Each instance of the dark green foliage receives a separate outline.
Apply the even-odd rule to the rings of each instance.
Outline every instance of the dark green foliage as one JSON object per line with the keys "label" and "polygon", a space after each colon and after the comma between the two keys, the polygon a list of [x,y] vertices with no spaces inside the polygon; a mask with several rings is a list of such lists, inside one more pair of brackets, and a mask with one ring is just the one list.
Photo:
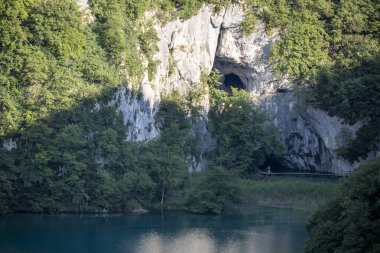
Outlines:
{"label": "dark green foliage", "polygon": [[338,155],[340,155],[348,160],[352,162],[356,161],[359,158],[367,157],[368,153],[378,148],[378,144],[380,140],[380,135],[379,131],[380,127],[380,123],[379,119],[370,121],[367,125],[362,126],[356,133],[356,138],[348,140],[348,143],[344,146],[340,147],[337,151]]}
{"label": "dark green foliage", "polygon": [[362,65],[348,71],[344,71],[337,73],[327,70],[320,73],[317,80],[317,84],[312,92],[314,96],[312,103],[325,110],[332,115],[336,115],[346,120],[347,122],[352,124],[360,120],[364,122],[364,126],[359,129],[355,139],[348,141],[346,146],[339,150],[339,153],[348,159],[354,161],[359,157],[366,156],[367,153],[375,148],[380,139],[380,110],[380,59],[378,56],[376,59],[363,63]]}
{"label": "dark green foliage", "polygon": [[213,166],[203,173],[195,173],[191,175],[185,187],[185,195],[187,200],[185,207],[190,211],[200,213],[213,213],[220,214],[229,204],[239,202],[240,190],[238,184],[238,177],[236,173],[227,170],[220,166]]}
{"label": "dark green foliage", "polygon": [[17,140],[18,148],[11,151],[1,150],[0,155],[1,166],[0,175],[0,211],[58,212],[57,211],[93,212],[105,210],[118,211],[125,211],[138,206],[149,208],[157,207],[163,197],[163,193],[170,196],[172,190],[180,186],[186,178],[189,156],[195,154],[197,143],[192,132],[190,121],[186,116],[186,112],[179,103],[178,95],[162,100],[161,110],[157,113],[157,120],[160,124],[161,135],[158,139],[145,143],[134,143],[125,141],[126,133],[121,114],[117,112],[116,108],[103,105],[97,110],[93,110],[94,104],[74,108],[58,113],[48,120],[34,124],[13,136]]}
{"label": "dark green foliage", "polygon": [[187,117],[184,105],[181,101],[180,95],[175,93],[162,101],[159,112],[157,114],[157,121],[161,130],[160,136],[157,141],[152,142],[148,147],[150,148],[150,154],[148,159],[151,175],[155,182],[156,182],[160,189],[161,206],[163,205],[165,196],[171,188],[178,186],[182,182],[184,181],[187,173],[191,155],[196,156],[197,154],[197,142],[193,133],[190,119]]}
{"label": "dark green foliage", "polygon": [[[16,211],[31,211],[35,212],[46,211],[94,211],[107,207],[102,199],[108,199],[113,190],[105,187],[113,187],[113,179],[110,175],[114,175],[110,167],[117,162],[118,154],[112,153],[123,145],[123,141],[120,137],[124,135],[123,125],[113,108],[105,108],[93,113],[82,106],[74,110],[60,113],[49,121],[32,125],[17,135],[18,148],[11,151],[2,151],[1,154],[10,158],[7,162],[8,166],[15,166],[17,175],[13,183],[13,191],[9,194],[12,198],[9,209]],[[101,195],[96,193],[102,189]]]}
{"label": "dark green foliage", "polygon": [[265,161],[269,155],[273,155],[280,154],[282,146],[276,134],[277,130],[263,110],[253,103],[252,99],[246,91],[242,90],[233,89],[231,94],[219,89],[219,83],[214,80],[217,75],[213,72],[210,78],[212,85],[210,86],[211,106],[209,116],[211,127],[211,132],[215,137],[217,142],[217,146],[213,154],[214,162],[220,166],[229,170],[233,170],[241,176],[247,176],[257,170]]}
{"label": "dark green foliage", "polygon": [[252,99],[246,91],[242,90],[232,89],[231,93],[219,89],[220,83],[220,74],[217,70],[213,70],[209,76],[203,76],[201,81],[209,87],[210,99],[210,110],[209,115],[211,132],[216,140],[216,146],[214,151],[209,154],[210,165],[206,171],[199,174],[191,175],[188,182],[185,186],[185,195],[186,201],[185,205],[188,210],[202,213],[206,212],[215,213],[220,213],[231,203],[238,202],[240,195],[239,178],[246,177],[251,177],[265,161],[269,155],[273,155],[280,154],[282,147],[276,135],[276,129],[267,116],[261,109],[252,102]]}
{"label": "dark green foliage", "polygon": [[380,98],[380,57],[367,62],[365,62],[361,65],[348,71],[344,71],[337,73],[327,70],[320,73],[317,80],[317,84],[314,90],[315,97],[315,102],[320,107],[332,114],[337,115],[345,119],[351,124],[356,122],[359,120],[371,120],[376,118],[379,116]]}
{"label": "dark green foliage", "polygon": [[328,66],[331,60],[328,55],[328,48],[329,44],[327,38],[326,40],[327,35],[325,31],[319,27],[314,27],[308,24],[301,22],[297,22],[292,24],[292,25],[277,43],[273,46],[272,51],[273,55],[271,59],[275,61],[275,67],[278,74],[279,75],[286,73],[292,76],[306,78],[310,76],[315,76],[316,73],[321,66]]}
{"label": "dark green foliage", "polygon": [[344,252],[363,252],[374,253],[380,251],[380,239],[379,235],[380,219],[380,158],[368,161],[357,169],[352,176],[343,182],[334,200],[330,202],[314,214],[308,225],[308,229],[311,235],[306,251],[311,253],[314,252],[322,253],[333,252],[337,253]]}
{"label": "dark green foliage", "polygon": [[[368,152],[375,148],[380,139],[379,132],[379,91],[380,17],[380,3],[375,0],[353,0],[343,1],[321,0],[272,0],[268,1],[254,0],[248,0],[248,4],[252,7],[247,11],[246,20],[241,24],[246,34],[251,32],[258,17],[264,20],[267,26],[267,33],[278,32],[281,37],[275,42],[271,49],[272,53],[271,59],[278,75],[287,74],[312,90],[310,94],[314,99],[313,104],[327,111],[332,115],[338,116],[352,124],[361,119],[365,125],[359,130],[355,139],[345,141],[348,145],[339,149],[338,153],[350,161],[366,156]],[[263,11],[258,11],[259,7]]]}

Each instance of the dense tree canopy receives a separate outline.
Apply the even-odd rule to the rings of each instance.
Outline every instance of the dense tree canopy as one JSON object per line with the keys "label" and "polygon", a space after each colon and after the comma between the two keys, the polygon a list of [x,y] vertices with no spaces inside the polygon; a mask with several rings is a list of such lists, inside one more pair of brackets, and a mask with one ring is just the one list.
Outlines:
{"label": "dense tree canopy", "polygon": [[318,75],[317,84],[313,91],[313,98],[312,103],[325,110],[332,115],[336,115],[342,118],[347,122],[351,124],[360,121],[364,124],[356,134],[356,139],[351,136],[345,136],[344,145],[337,151],[348,160],[353,161],[360,157],[365,157],[368,152],[375,149],[380,141],[380,83],[380,58],[378,57],[350,70],[336,73],[330,70],[324,70]]}
{"label": "dense tree canopy", "polygon": [[265,162],[269,155],[280,154],[282,146],[278,139],[277,130],[265,112],[257,105],[253,101],[249,94],[244,90],[240,90],[232,88],[232,93],[219,89],[220,83],[215,82],[220,74],[216,69],[210,74],[210,94],[211,106],[209,114],[211,132],[215,137],[217,142],[217,146],[213,154],[216,164],[230,170],[235,170],[240,176],[246,176],[256,171]]}
{"label": "dense tree canopy", "polygon": [[366,156],[368,152],[377,148],[380,138],[378,130],[380,126],[378,120],[380,89],[379,71],[380,41],[380,5],[378,0],[347,0],[343,1],[321,0],[271,0],[267,1],[255,0],[247,0],[251,8],[242,26],[246,34],[254,30],[254,24],[259,18],[265,21],[268,33],[278,33],[281,37],[273,44],[271,60],[278,75],[285,75],[296,80],[300,84],[309,88],[309,94],[312,99],[308,102],[325,110],[331,115],[340,117],[352,124],[360,120],[364,124],[355,137],[351,137],[345,143],[349,145],[339,148],[338,153],[347,159],[353,161]]}
{"label": "dense tree canopy", "polygon": [[[151,142],[135,143],[125,141],[126,132],[122,116],[110,102],[117,87],[131,83],[136,91],[144,71],[142,58],[147,59],[149,79],[154,75],[157,63],[153,60],[158,38],[151,22],[143,22],[146,10],[155,10],[162,23],[174,18],[186,19],[195,14],[203,3],[215,3],[217,8],[235,1],[195,0],[88,0],[96,20],[91,24],[85,24],[75,0],[0,0],[0,140],[16,140],[17,149],[0,151],[0,211],[99,211],[104,210],[123,211],[139,206],[151,208],[166,204],[166,198],[180,192],[181,203],[193,211],[220,212],[227,202],[234,201],[237,191],[236,178],[249,176],[262,165],[267,156],[280,153],[281,148],[276,137],[276,131],[263,111],[253,103],[247,92],[235,90],[230,94],[217,89],[218,75],[214,72],[203,81],[202,92],[209,90],[211,97],[210,128],[216,140],[216,150],[209,155],[210,169],[201,178],[187,173],[190,160],[199,155],[198,143],[192,129],[190,115],[196,115],[196,106],[189,106],[195,98],[205,94],[194,93],[190,102],[186,103],[175,94],[164,99],[156,116],[161,136]],[[379,143],[379,26],[380,4],[375,0],[343,1],[321,0],[247,0],[245,21],[241,24],[246,34],[253,30],[258,19],[266,21],[268,34],[277,32],[281,35],[272,48],[272,59],[276,72],[296,79],[312,88],[313,102],[333,115],[338,115],[351,123],[361,120],[365,125],[357,134],[357,138],[347,140],[348,147],[338,151],[351,160],[364,155]]]}
{"label": "dense tree canopy", "polygon": [[245,25],[250,19],[255,20],[259,18],[266,22],[268,33],[278,32],[281,37],[274,45],[272,59],[275,64],[275,68],[279,74],[288,74],[293,77],[307,79],[313,78],[321,68],[332,67],[343,70],[356,67],[364,61],[368,61],[380,53],[379,31],[380,33],[380,6],[377,0],[351,0],[345,1],[315,0],[247,0],[251,7],[247,15],[248,19],[242,23],[246,33],[252,31],[254,25]]}
{"label": "dense tree canopy", "polygon": [[374,253],[380,251],[380,239],[379,235],[380,219],[380,157],[366,162],[360,166],[350,178],[346,179],[340,187],[336,197],[330,202],[319,210],[311,219],[308,225],[308,229],[311,235],[306,251],[309,253],[315,252],[322,253],[335,252],[333,253],[348,252],[363,252]]}
{"label": "dense tree canopy", "polygon": [[77,107],[67,111],[58,113],[54,118],[47,122],[36,123],[18,134],[18,148],[13,150],[0,152],[0,211],[30,211],[34,212],[77,211],[98,211],[102,210],[125,211],[140,205],[150,209],[156,207],[163,197],[163,191],[167,194],[187,178],[188,158],[197,154],[195,137],[192,132],[190,121],[186,116],[186,112],[176,99],[170,97],[163,100],[161,108],[157,115],[157,120],[160,124],[161,134],[160,138],[146,143],[135,143],[125,141],[126,131],[121,114],[113,107],[102,106],[99,110],[93,110],[84,106]]}
{"label": "dense tree canopy", "polygon": [[210,130],[216,141],[216,146],[214,150],[207,155],[210,163],[207,171],[199,175],[191,175],[185,190],[185,194],[187,201],[185,204],[188,209],[195,212],[208,212],[219,213],[230,203],[238,201],[240,189],[238,185],[239,179],[253,176],[257,171],[271,155],[280,155],[282,150],[282,146],[278,139],[277,130],[264,111],[255,104],[249,94],[244,90],[238,90],[233,87],[231,93],[220,89],[221,82],[219,82],[221,75],[219,71],[215,69],[202,81],[208,84],[210,100],[210,110],[209,114],[210,126]]}
{"label": "dense tree canopy", "polygon": [[105,88],[111,87],[121,82],[120,73],[106,62],[103,50],[98,46],[94,36],[82,23],[81,14],[74,0],[60,1],[56,0],[48,1],[35,1],[18,0],[14,1],[0,1],[0,32],[1,36],[0,45],[0,137],[28,126],[40,119],[45,118],[55,111],[64,110],[76,105],[80,102],[94,98],[103,92]]}

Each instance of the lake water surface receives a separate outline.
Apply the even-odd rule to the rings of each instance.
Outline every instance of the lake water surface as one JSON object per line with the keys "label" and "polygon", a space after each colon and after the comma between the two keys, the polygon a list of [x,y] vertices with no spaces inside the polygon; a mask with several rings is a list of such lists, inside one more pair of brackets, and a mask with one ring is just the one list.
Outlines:
{"label": "lake water surface", "polygon": [[98,252],[111,253],[248,253],[294,253],[303,252],[308,235],[304,227],[305,215],[299,212],[286,209],[266,208],[251,208],[247,211],[232,212],[217,216],[207,215],[198,215],[180,212],[151,213],[139,215],[75,215],[71,214],[53,215],[19,214],[0,216],[0,253],[59,253],[63,252],[74,253],[94,253]]}

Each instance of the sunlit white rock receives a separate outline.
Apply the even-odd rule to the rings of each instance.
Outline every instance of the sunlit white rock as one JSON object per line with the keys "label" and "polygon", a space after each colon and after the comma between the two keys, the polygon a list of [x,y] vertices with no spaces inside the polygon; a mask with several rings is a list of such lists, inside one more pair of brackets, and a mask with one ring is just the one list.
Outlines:
{"label": "sunlit white rock", "polygon": [[[154,117],[163,95],[173,91],[177,91],[184,96],[191,90],[200,89],[200,78],[202,73],[208,74],[214,66],[224,74],[233,73],[240,77],[247,91],[251,93],[254,100],[268,111],[279,130],[279,137],[286,147],[285,156],[287,166],[300,169],[308,169],[320,171],[330,171],[340,174],[348,173],[356,166],[336,156],[334,152],[338,146],[336,139],[341,130],[347,128],[353,135],[359,127],[346,125],[338,118],[329,116],[324,112],[304,105],[298,101],[296,94],[296,88],[290,80],[285,77],[279,77],[274,74],[272,64],[270,60],[270,47],[279,37],[275,30],[271,35],[267,35],[265,23],[258,21],[252,33],[246,36],[242,32],[240,23],[244,18],[244,11],[240,5],[234,4],[215,14],[213,6],[209,5],[202,8],[196,16],[184,21],[179,19],[163,24],[156,20],[154,27],[157,31],[159,40],[157,44],[159,49],[155,56],[158,63],[157,71],[151,80],[149,80],[147,70],[142,81],[139,85],[142,96],[136,96],[121,89],[116,96],[119,101],[119,110],[123,112],[128,132],[128,140],[145,140],[157,137],[159,133],[156,126]],[[206,127],[207,113],[209,107],[207,89],[201,102],[203,108],[203,113],[194,126],[194,130],[200,136],[202,153],[210,150],[215,146],[215,142]],[[207,161],[203,160],[190,166],[192,170],[199,170],[207,168]],[[154,12],[145,17],[154,20]]]}

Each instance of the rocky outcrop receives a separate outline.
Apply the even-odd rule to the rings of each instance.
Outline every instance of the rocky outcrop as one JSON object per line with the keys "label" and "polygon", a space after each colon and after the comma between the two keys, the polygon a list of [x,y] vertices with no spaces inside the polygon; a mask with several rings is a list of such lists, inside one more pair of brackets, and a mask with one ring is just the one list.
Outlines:
{"label": "rocky outcrop", "polygon": [[[357,127],[344,125],[339,119],[330,117],[325,113],[310,107],[304,106],[298,101],[293,83],[284,77],[280,78],[273,73],[270,59],[270,47],[279,36],[275,33],[269,36],[265,30],[265,23],[257,22],[255,29],[250,35],[244,36],[240,28],[240,23],[244,17],[244,10],[236,3],[215,13],[213,6],[204,6],[197,15],[184,22],[178,19],[163,25],[155,20],[155,27],[159,40],[157,44],[159,49],[154,58],[158,64],[157,71],[150,81],[147,72],[139,86],[139,96],[126,89],[120,89],[115,99],[124,115],[124,121],[128,131],[127,139],[139,141],[155,138],[159,133],[155,125],[154,115],[159,105],[162,95],[173,91],[177,91],[185,96],[189,91],[200,88],[200,78],[203,73],[209,73],[213,67],[217,68],[225,75],[233,73],[241,79],[246,90],[251,93],[253,98],[267,110],[280,130],[279,137],[286,147],[285,162],[288,167],[305,170],[329,171],[342,174],[352,170],[353,166],[347,162],[336,157],[334,150],[339,146],[335,140],[343,127],[354,134]],[[204,99],[201,103],[203,107],[203,113],[195,123],[194,128],[201,140],[202,153],[214,148],[214,142],[207,129],[207,115],[208,105],[207,90]],[[199,163],[195,163],[192,169],[199,170],[207,167],[207,161],[203,160]],[[154,21],[154,13],[147,13],[146,18]]]}
{"label": "rocky outcrop", "polygon": [[326,112],[304,105],[298,101],[294,91],[278,92],[262,97],[262,103],[264,108],[269,112],[280,131],[280,140],[284,143],[287,150],[285,157],[286,163],[288,167],[303,170],[329,171],[338,174],[348,174],[353,170],[354,166],[347,161],[337,156],[334,151],[341,146],[340,145],[337,138],[343,129],[354,134],[359,126],[352,126],[344,124],[340,118],[328,116]]}
{"label": "rocky outcrop", "polygon": [[90,4],[89,6],[88,0],[77,0],[77,4],[78,4],[80,10],[82,11],[83,15],[83,23],[86,24],[90,24],[95,21],[95,18],[91,11]]}
{"label": "rocky outcrop", "polygon": [[10,151],[17,148],[17,143],[12,139],[5,139],[4,141],[3,139],[2,145],[5,150]]}
{"label": "rocky outcrop", "polygon": [[345,174],[352,170],[353,166],[346,161],[336,156],[334,150],[339,147],[336,138],[343,128],[354,134],[358,127],[343,124],[341,119],[328,116],[325,112],[315,109],[299,102],[297,98],[294,84],[284,77],[280,78],[273,73],[270,57],[270,47],[278,37],[276,31],[269,36],[266,32],[264,23],[258,21],[254,30],[249,36],[243,36],[239,23],[244,19],[244,12],[240,7],[235,5],[228,8],[225,15],[225,19],[221,27],[220,39],[214,66],[226,75],[232,73],[239,76],[243,82],[247,91],[251,93],[256,100],[272,117],[275,124],[280,130],[279,136],[286,149],[284,158],[286,166],[293,169],[305,170],[330,171],[339,174]]}
{"label": "rocky outcrop", "polygon": [[225,19],[222,24],[218,48],[215,60],[214,67],[220,70],[224,75],[232,73],[240,77],[245,86],[246,90],[257,97],[271,92],[277,89],[290,87],[291,83],[286,78],[279,78],[275,76],[272,70],[272,65],[269,61],[270,53],[270,48],[272,44],[278,37],[276,33],[271,36],[266,35],[265,24],[262,22],[257,22],[255,29],[250,35],[244,36],[239,25],[244,18],[244,12],[239,5],[233,5],[226,9]]}
{"label": "rocky outcrop", "polygon": [[125,88],[120,88],[117,93],[115,101],[119,109],[123,114],[124,122],[128,130],[127,133],[127,141],[142,141],[156,138],[158,135],[158,131],[156,127],[154,116],[156,110],[158,106],[152,101],[147,101],[141,93],[136,94]]}
{"label": "rocky outcrop", "polygon": [[[155,138],[158,134],[154,118],[162,96],[171,92],[176,91],[185,96],[191,90],[200,89],[200,80],[202,73],[210,73],[214,63],[218,42],[218,37],[220,33],[220,27],[223,20],[224,10],[215,14],[213,6],[204,6],[197,15],[185,21],[177,20],[167,23],[166,25],[156,22],[155,27],[159,40],[157,44],[159,49],[154,58],[158,64],[156,73],[150,81],[146,72],[139,86],[138,96],[131,92],[132,88],[126,89],[122,89],[117,93],[115,101],[119,102],[119,109],[124,113],[124,121],[128,131],[127,139],[138,141]],[[208,101],[207,97],[200,103],[204,109],[203,114],[199,117],[194,125],[194,129],[200,138],[202,154],[213,147],[213,141],[206,127],[207,117]],[[202,162],[193,164],[192,169],[198,170],[205,168],[207,163],[204,159],[200,161]],[[150,18],[154,20],[154,15],[148,13],[146,19]]]}

